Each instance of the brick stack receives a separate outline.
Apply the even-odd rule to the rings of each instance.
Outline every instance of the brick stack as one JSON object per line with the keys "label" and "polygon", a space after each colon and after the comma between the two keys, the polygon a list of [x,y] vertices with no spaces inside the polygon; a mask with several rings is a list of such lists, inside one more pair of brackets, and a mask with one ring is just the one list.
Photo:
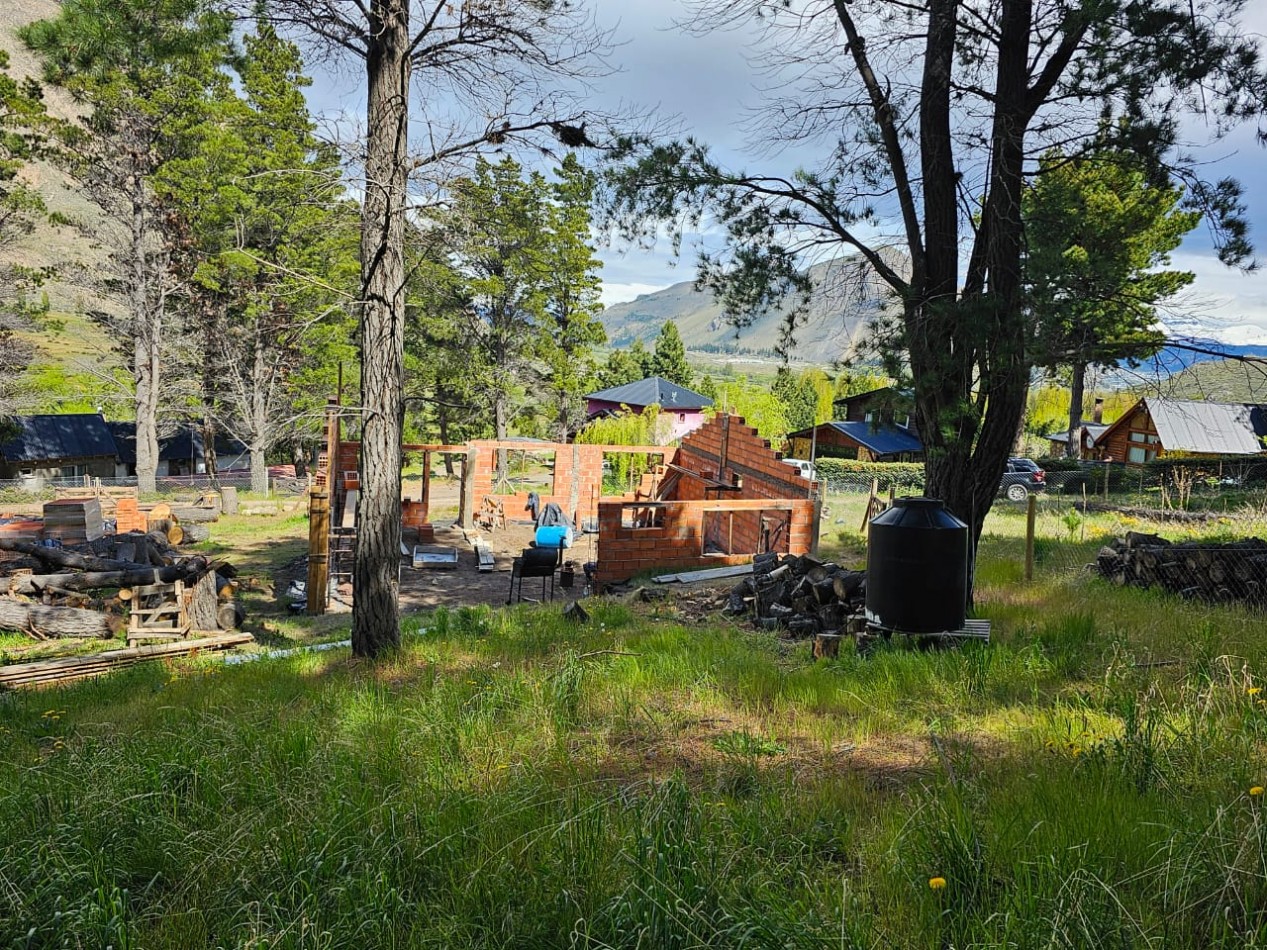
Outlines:
{"label": "brick stack", "polygon": [[148,528],[146,515],[139,510],[138,501],[135,497],[124,497],[117,500],[115,513],[116,529],[116,534],[123,534],[135,531],[145,532]]}

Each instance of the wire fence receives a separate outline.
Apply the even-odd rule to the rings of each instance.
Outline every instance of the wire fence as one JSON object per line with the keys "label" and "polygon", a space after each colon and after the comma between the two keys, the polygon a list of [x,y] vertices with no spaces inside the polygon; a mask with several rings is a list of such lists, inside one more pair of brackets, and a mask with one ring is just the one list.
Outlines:
{"label": "wire fence", "polygon": [[[1204,464],[1188,460],[1164,466],[1084,465],[1069,471],[1047,471],[1042,486],[1031,486],[1010,500],[1004,483],[986,520],[980,548],[981,561],[1001,566],[1010,581],[1078,580],[1161,591],[1190,600],[1267,608],[1267,462]],[[876,486],[880,498],[922,493],[923,484],[875,483],[871,474],[830,478],[824,486],[822,536],[858,545],[864,540],[871,492]]]}
{"label": "wire fence", "polygon": [[[101,478],[80,476],[68,478],[13,479],[0,481],[0,504],[16,505],[33,504],[49,501],[73,492],[86,492],[96,488],[107,489],[138,489],[137,477]],[[226,487],[233,487],[244,493],[251,490],[251,475],[246,472],[229,472],[212,477],[207,475],[163,476],[158,478],[155,495],[159,497],[187,496]],[[308,489],[310,480],[307,476],[269,473],[267,494],[288,495],[300,494]]]}

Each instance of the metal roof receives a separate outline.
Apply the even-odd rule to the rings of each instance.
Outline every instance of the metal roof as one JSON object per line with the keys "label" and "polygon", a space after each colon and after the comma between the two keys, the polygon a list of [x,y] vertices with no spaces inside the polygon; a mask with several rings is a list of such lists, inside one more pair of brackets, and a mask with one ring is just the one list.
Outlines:
{"label": "metal roof", "polygon": [[1174,400],[1149,397],[1145,402],[1163,448],[1168,452],[1181,451],[1205,454],[1244,455],[1264,453],[1265,449],[1261,436],[1267,435],[1267,417],[1262,406],[1250,404],[1232,404]]}
{"label": "metal roof", "polygon": [[101,416],[96,414],[48,415],[14,416],[12,421],[20,433],[13,439],[0,446],[0,454],[7,462],[49,462],[74,458],[117,457],[116,447],[110,432]]}
{"label": "metal roof", "polygon": [[[202,459],[204,455],[204,442],[202,429],[184,425],[169,435],[159,437],[159,461]],[[136,422],[108,422],[107,425],[113,437],[119,460],[125,464],[136,464]],[[218,433],[216,440],[216,452],[219,457],[230,457],[244,454],[247,450],[245,445],[224,433]]]}
{"label": "metal roof", "polygon": [[[1098,439],[1098,437],[1110,428],[1110,424],[1090,423],[1084,423],[1083,427],[1093,439]],[[1069,435],[1068,430],[1057,433],[1049,434],[1046,438],[1050,441],[1064,443],[1068,442]]]}
{"label": "metal roof", "polygon": [[706,408],[714,403],[712,399],[661,377],[653,376],[642,380],[588,394],[587,399],[601,400],[634,407],[643,407],[655,404],[666,410]]}
{"label": "metal roof", "polygon": [[[878,456],[923,452],[924,448],[919,438],[907,428],[899,425],[887,424],[877,426],[866,421],[833,421],[821,425],[829,426]],[[810,438],[814,427],[810,427],[800,431],[789,434],[789,438]]]}

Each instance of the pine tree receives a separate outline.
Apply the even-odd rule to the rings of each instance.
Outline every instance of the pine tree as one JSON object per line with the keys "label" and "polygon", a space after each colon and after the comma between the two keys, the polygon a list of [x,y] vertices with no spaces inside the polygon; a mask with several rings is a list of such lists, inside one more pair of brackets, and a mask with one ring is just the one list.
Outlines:
{"label": "pine tree", "polygon": [[651,374],[689,388],[693,383],[693,373],[687,361],[684,345],[675,323],[668,320],[663,326],[656,342]]}

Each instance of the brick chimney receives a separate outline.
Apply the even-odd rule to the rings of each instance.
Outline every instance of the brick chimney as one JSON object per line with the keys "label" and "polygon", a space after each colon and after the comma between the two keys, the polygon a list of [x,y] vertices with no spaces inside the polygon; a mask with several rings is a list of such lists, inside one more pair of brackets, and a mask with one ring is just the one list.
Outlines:
{"label": "brick chimney", "polygon": [[1093,410],[1092,419],[1093,423],[1098,425],[1102,423],[1104,400],[1098,397],[1095,401]]}

